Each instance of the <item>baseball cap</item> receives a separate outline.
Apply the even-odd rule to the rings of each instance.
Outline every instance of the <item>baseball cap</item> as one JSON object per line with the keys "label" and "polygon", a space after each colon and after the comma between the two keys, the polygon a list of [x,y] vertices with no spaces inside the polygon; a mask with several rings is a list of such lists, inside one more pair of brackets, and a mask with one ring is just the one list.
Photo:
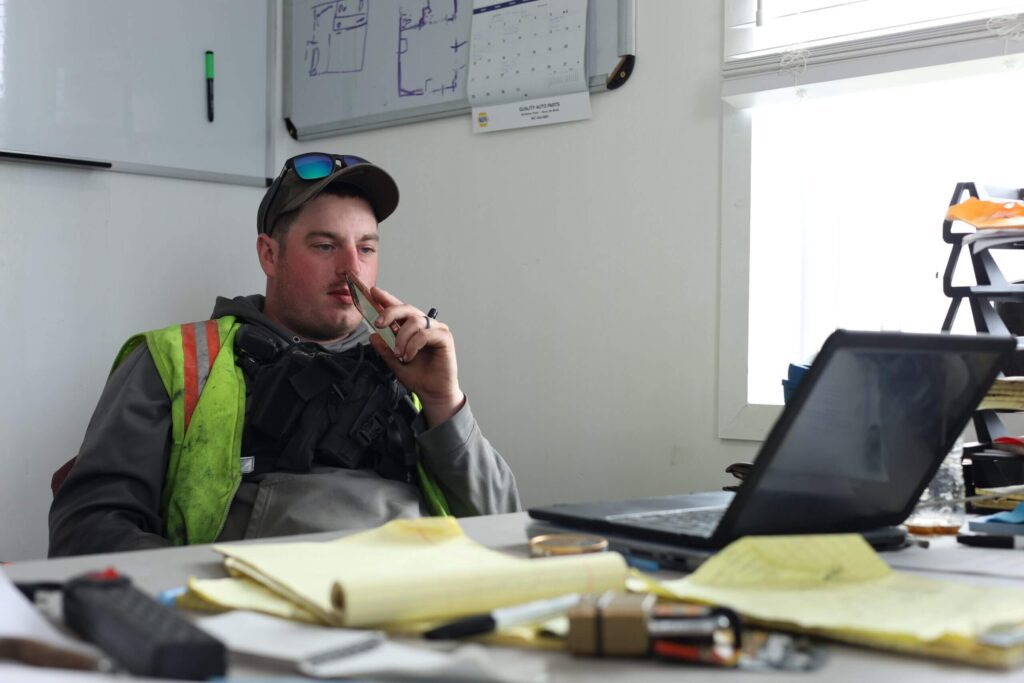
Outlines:
{"label": "baseball cap", "polygon": [[390,216],[398,206],[399,194],[397,185],[391,176],[381,168],[358,156],[332,154],[315,152],[298,155],[287,160],[281,172],[268,189],[261,202],[257,217],[257,230],[260,234],[272,232],[277,220],[281,215],[297,210],[316,197],[328,186],[334,184],[347,184],[359,189],[366,197],[374,211],[378,224]]}

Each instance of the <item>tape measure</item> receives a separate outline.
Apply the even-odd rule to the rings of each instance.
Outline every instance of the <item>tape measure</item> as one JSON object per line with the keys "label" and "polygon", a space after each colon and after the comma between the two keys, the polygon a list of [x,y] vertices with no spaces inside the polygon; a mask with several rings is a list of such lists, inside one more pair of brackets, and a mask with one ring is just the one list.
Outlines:
{"label": "tape measure", "polygon": [[572,533],[553,533],[532,537],[529,541],[530,557],[546,557],[570,555],[599,552],[604,552],[609,548],[607,539],[595,535]]}

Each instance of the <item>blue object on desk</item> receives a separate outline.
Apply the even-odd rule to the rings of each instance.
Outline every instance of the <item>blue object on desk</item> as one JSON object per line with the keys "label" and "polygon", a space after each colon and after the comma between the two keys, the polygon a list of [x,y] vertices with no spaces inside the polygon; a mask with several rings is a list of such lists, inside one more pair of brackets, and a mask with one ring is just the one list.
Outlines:
{"label": "blue object on desk", "polygon": [[177,598],[186,593],[187,589],[185,586],[168,589],[160,592],[157,597],[158,602],[166,606],[173,607],[175,604]]}
{"label": "blue object on desk", "polygon": [[969,530],[976,533],[1007,537],[1017,536],[1024,537],[1024,503],[1017,506],[1014,510],[981,517],[969,520],[968,525]]}
{"label": "blue object on desk", "polygon": [[655,572],[659,570],[659,564],[656,560],[638,557],[632,554],[622,554],[628,566],[642,571],[651,572]]}
{"label": "blue object on desk", "polygon": [[782,380],[784,396],[784,402],[788,405],[797,387],[809,368],[809,365],[801,364],[794,364],[790,363],[788,367],[787,378]]}
{"label": "blue object on desk", "polygon": [[1011,524],[1024,524],[1024,503],[1020,503],[1014,510],[999,513],[991,515],[986,518],[986,522],[991,522]]}

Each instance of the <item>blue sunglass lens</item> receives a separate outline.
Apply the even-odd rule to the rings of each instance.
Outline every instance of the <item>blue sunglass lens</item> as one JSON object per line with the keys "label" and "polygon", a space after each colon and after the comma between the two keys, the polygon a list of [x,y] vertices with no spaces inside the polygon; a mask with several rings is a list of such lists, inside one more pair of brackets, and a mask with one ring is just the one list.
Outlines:
{"label": "blue sunglass lens", "polygon": [[334,169],[334,161],[331,157],[324,155],[317,154],[299,157],[292,161],[292,165],[297,175],[304,180],[314,180],[324,178],[331,174]]}
{"label": "blue sunglass lens", "polygon": [[370,163],[369,161],[360,157],[352,155],[345,155],[341,157],[341,158],[345,167],[350,167],[359,164]]}

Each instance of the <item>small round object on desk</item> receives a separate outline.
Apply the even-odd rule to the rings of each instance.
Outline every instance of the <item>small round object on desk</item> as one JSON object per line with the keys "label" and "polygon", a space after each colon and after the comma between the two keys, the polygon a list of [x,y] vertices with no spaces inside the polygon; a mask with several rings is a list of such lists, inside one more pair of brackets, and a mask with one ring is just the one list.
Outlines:
{"label": "small round object on desk", "polygon": [[587,553],[604,552],[609,548],[607,539],[595,535],[575,533],[553,533],[532,537],[529,541],[530,557],[549,557],[582,554]]}

